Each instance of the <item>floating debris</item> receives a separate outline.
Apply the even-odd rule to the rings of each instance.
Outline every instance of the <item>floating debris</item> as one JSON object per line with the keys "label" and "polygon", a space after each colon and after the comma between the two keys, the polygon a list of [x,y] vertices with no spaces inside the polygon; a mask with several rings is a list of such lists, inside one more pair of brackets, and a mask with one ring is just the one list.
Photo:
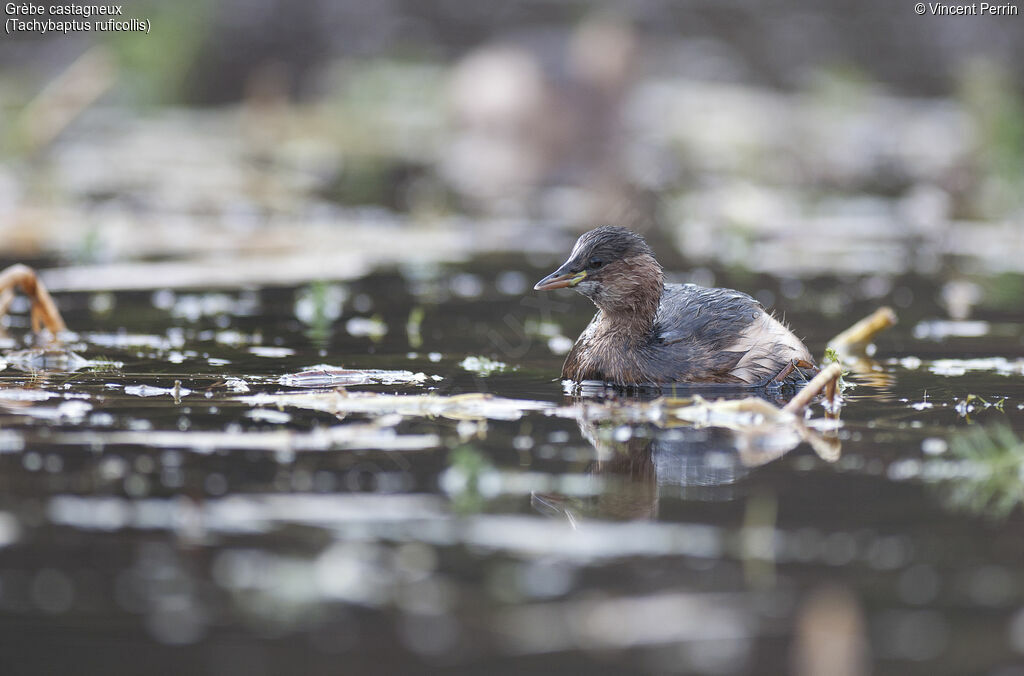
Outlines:
{"label": "floating debris", "polygon": [[192,390],[177,385],[171,388],[167,388],[144,384],[130,385],[124,387],[125,394],[140,397],[152,397],[169,395],[177,399],[191,394]]}
{"label": "floating debris", "polygon": [[777,407],[765,400],[754,397],[732,400],[723,399],[710,401],[698,396],[688,399],[667,398],[659,400],[664,414],[663,420],[686,422],[699,426],[709,426],[733,428],[745,428],[767,424],[791,424],[795,419],[794,413]]}
{"label": "floating debris", "polygon": [[478,393],[451,396],[431,395],[398,395],[362,392],[357,393],[338,390],[324,393],[258,394],[236,399],[255,406],[291,406],[341,414],[357,413],[372,415],[384,415],[393,414],[416,417],[441,417],[458,420],[469,419],[519,420],[527,411],[555,411],[557,406],[548,402],[509,399]]}
{"label": "floating debris", "polygon": [[428,376],[421,372],[416,373],[404,370],[373,370],[347,369],[326,365],[319,365],[305,371],[281,376],[278,381],[282,385],[289,387],[304,388],[343,387],[358,385],[373,384],[393,385],[400,384],[416,385],[425,383],[429,380],[438,381],[443,379],[439,376]]}
{"label": "floating debris", "polygon": [[72,372],[98,365],[72,351],[52,348],[34,348],[25,350],[10,352],[5,355],[7,364],[12,367],[24,371],[49,371]]}
{"label": "floating debris", "polygon": [[248,393],[250,389],[249,385],[244,379],[235,377],[230,377],[225,380],[225,387],[230,391],[238,393]]}
{"label": "floating debris", "polygon": [[1005,397],[995,401],[991,402],[980,396],[970,393],[956,404],[955,409],[961,417],[967,417],[972,413],[979,410],[993,409],[1002,412],[1005,401]]}

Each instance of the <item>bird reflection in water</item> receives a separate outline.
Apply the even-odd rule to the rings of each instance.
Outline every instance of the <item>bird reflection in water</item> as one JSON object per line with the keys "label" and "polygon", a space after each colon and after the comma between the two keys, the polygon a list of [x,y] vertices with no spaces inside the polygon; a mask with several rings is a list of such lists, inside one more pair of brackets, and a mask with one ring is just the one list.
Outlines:
{"label": "bird reflection in water", "polygon": [[736,486],[754,469],[774,461],[806,441],[821,459],[834,463],[842,453],[834,421],[824,433],[810,427],[801,416],[776,407],[771,401],[785,401],[780,391],[758,391],[759,397],[738,398],[734,389],[731,400],[710,401],[698,395],[688,399],[640,397],[601,402],[581,401],[577,420],[582,436],[595,448],[595,458],[588,471],[603,480],[601,491],[591,499],[578,499],[550,493],[532,493],[530,502],[537,511],[555,517],[566,518],[575,528],[586,518],[629,520],[658,518],[659,496],[666,491],[678,498],[711,501],[730,500],[737,496]]}

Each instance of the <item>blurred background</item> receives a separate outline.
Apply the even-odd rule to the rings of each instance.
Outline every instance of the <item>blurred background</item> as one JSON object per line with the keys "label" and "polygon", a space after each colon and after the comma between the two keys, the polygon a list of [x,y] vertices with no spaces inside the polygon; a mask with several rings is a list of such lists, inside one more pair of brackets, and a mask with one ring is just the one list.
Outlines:
{"label": "blurred background", "polygon": [[52,256],[80,262],[185,255],[207,250],[271,253],[321,242],[318,252],[342,243],[370,265],[418,248],[381,252],[375,244],[380,228],[437,235],[418,255],[450,259],[481,249],[552,248],[551,233],[581,231],[600,223],[627,224],[691,258],[786,274],[871,268],[890,273],[936,263],[944,254],[980,256],[985,267],[1020,269],[1024,158],[1024,22],[1014,16],[917,16],[911,7],[884,2],[674,2],[647,0],[611,5],[543,0],[488,6],[458,1],[320,2],[248,1],[151,3],[130,1],[125,16],[151,20],[151,33],[14,34],[0,42],[0,215],[4,257]]}
{"label": "blurred background", "polygon": [[[72,365],[40,370],[23,303],[2,320],[0,405],[0,672],[55,673],[101,664],[93,673],[493,673],[556,671],[734,674],[1019,674],[1024,637],[1024,549],[1021,545],[1024,411],[1024,16],[917,16],[912,0],[636,0],[608,4],[564,0],[299,0],[124,1],[124,17],[150,21],[148,32],[0,35],[0,268],[19,261],[38,267],[75,332]],[[763,437],[656,421],[643,400],[612,421],[598,402],[569,400],[556,380],[563,357],[594,310],[576,296],[532,294],[531,284],[563,260],[578,233],[608,222],[644,232],[672,280],[735,286],[780,312],[818,356],[829,338],[880,305],[893,305],[902,320],[852,376],[842,423],[836,423],[834,453],[814,451],[787,429]],[[281,377],[325,362],[378,371],[344,382],[375,394],[500,395],[514,400],[475,408],[326,411],[308,403],[238,403],[244,393],[272,395],[303,380]]]}

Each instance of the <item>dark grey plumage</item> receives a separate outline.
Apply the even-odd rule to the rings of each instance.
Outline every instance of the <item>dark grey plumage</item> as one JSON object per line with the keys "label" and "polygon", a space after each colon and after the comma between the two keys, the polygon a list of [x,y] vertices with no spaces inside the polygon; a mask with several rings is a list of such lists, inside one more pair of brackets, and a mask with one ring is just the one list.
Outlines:
{"label": "dark grey plumage", "polygon": [[594,301],[599,311],[572,348],[563,367],[563,378],[577,381],[600,380],[621,385],[683,383],[728,383],[752,386],[795,381],[814,371],[814,361],[804,344],[749,295],[729,289],[707,288],[691,284],[664,284],[661,268],[643,238],[623,228],[607,226],[582,234],[565,265],[537,285],[537,289],[571,286]]}

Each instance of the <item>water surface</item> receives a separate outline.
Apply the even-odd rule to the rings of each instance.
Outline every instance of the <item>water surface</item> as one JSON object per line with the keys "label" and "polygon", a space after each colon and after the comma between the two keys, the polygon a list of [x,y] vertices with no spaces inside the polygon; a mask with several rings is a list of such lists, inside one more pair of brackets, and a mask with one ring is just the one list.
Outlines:
{"label": "water surface", "polygon": [[[5,673],[65,673],[87,664],[106,673],[375,673],[552,671],[770,674],[786,672],[795,661],[866,659],[878,674],[1006,673],[1024,651],[1024,549],[1019,536],[1022,453],[998,440],[1024,432],[1020,309],[982,302],[967,322],[950,322],[938,291],[941,275],[853,276],[791,280],[703,266],[699,279],[743,289],[774,305],[819,356],[829,338],[882,303],[895,304],[901,323],[878,338],[873,356],[849,373],[838,423],[816,403],[807,423],[827,444],[815,447],[785,428],[766,434],[659,419],[649,397],[566,395],[557,377],[566,348],[590,318],[591,305],[572,293],[536,294],[530,287],[558,260],[484,255],[470,264],[385,267],[351,281],[300,286],[57,293],[73,335],[59,364],[25,352],[25,308],[11,317],[0,384],[0,610]],[[320,366],[390,372],[340,391],[282,377]],[[364,413],[329,398],[378,392]],[[838,638],[834,653],[815,651],[822,625]],[[437,409],[421,395],[468,395]]]}

